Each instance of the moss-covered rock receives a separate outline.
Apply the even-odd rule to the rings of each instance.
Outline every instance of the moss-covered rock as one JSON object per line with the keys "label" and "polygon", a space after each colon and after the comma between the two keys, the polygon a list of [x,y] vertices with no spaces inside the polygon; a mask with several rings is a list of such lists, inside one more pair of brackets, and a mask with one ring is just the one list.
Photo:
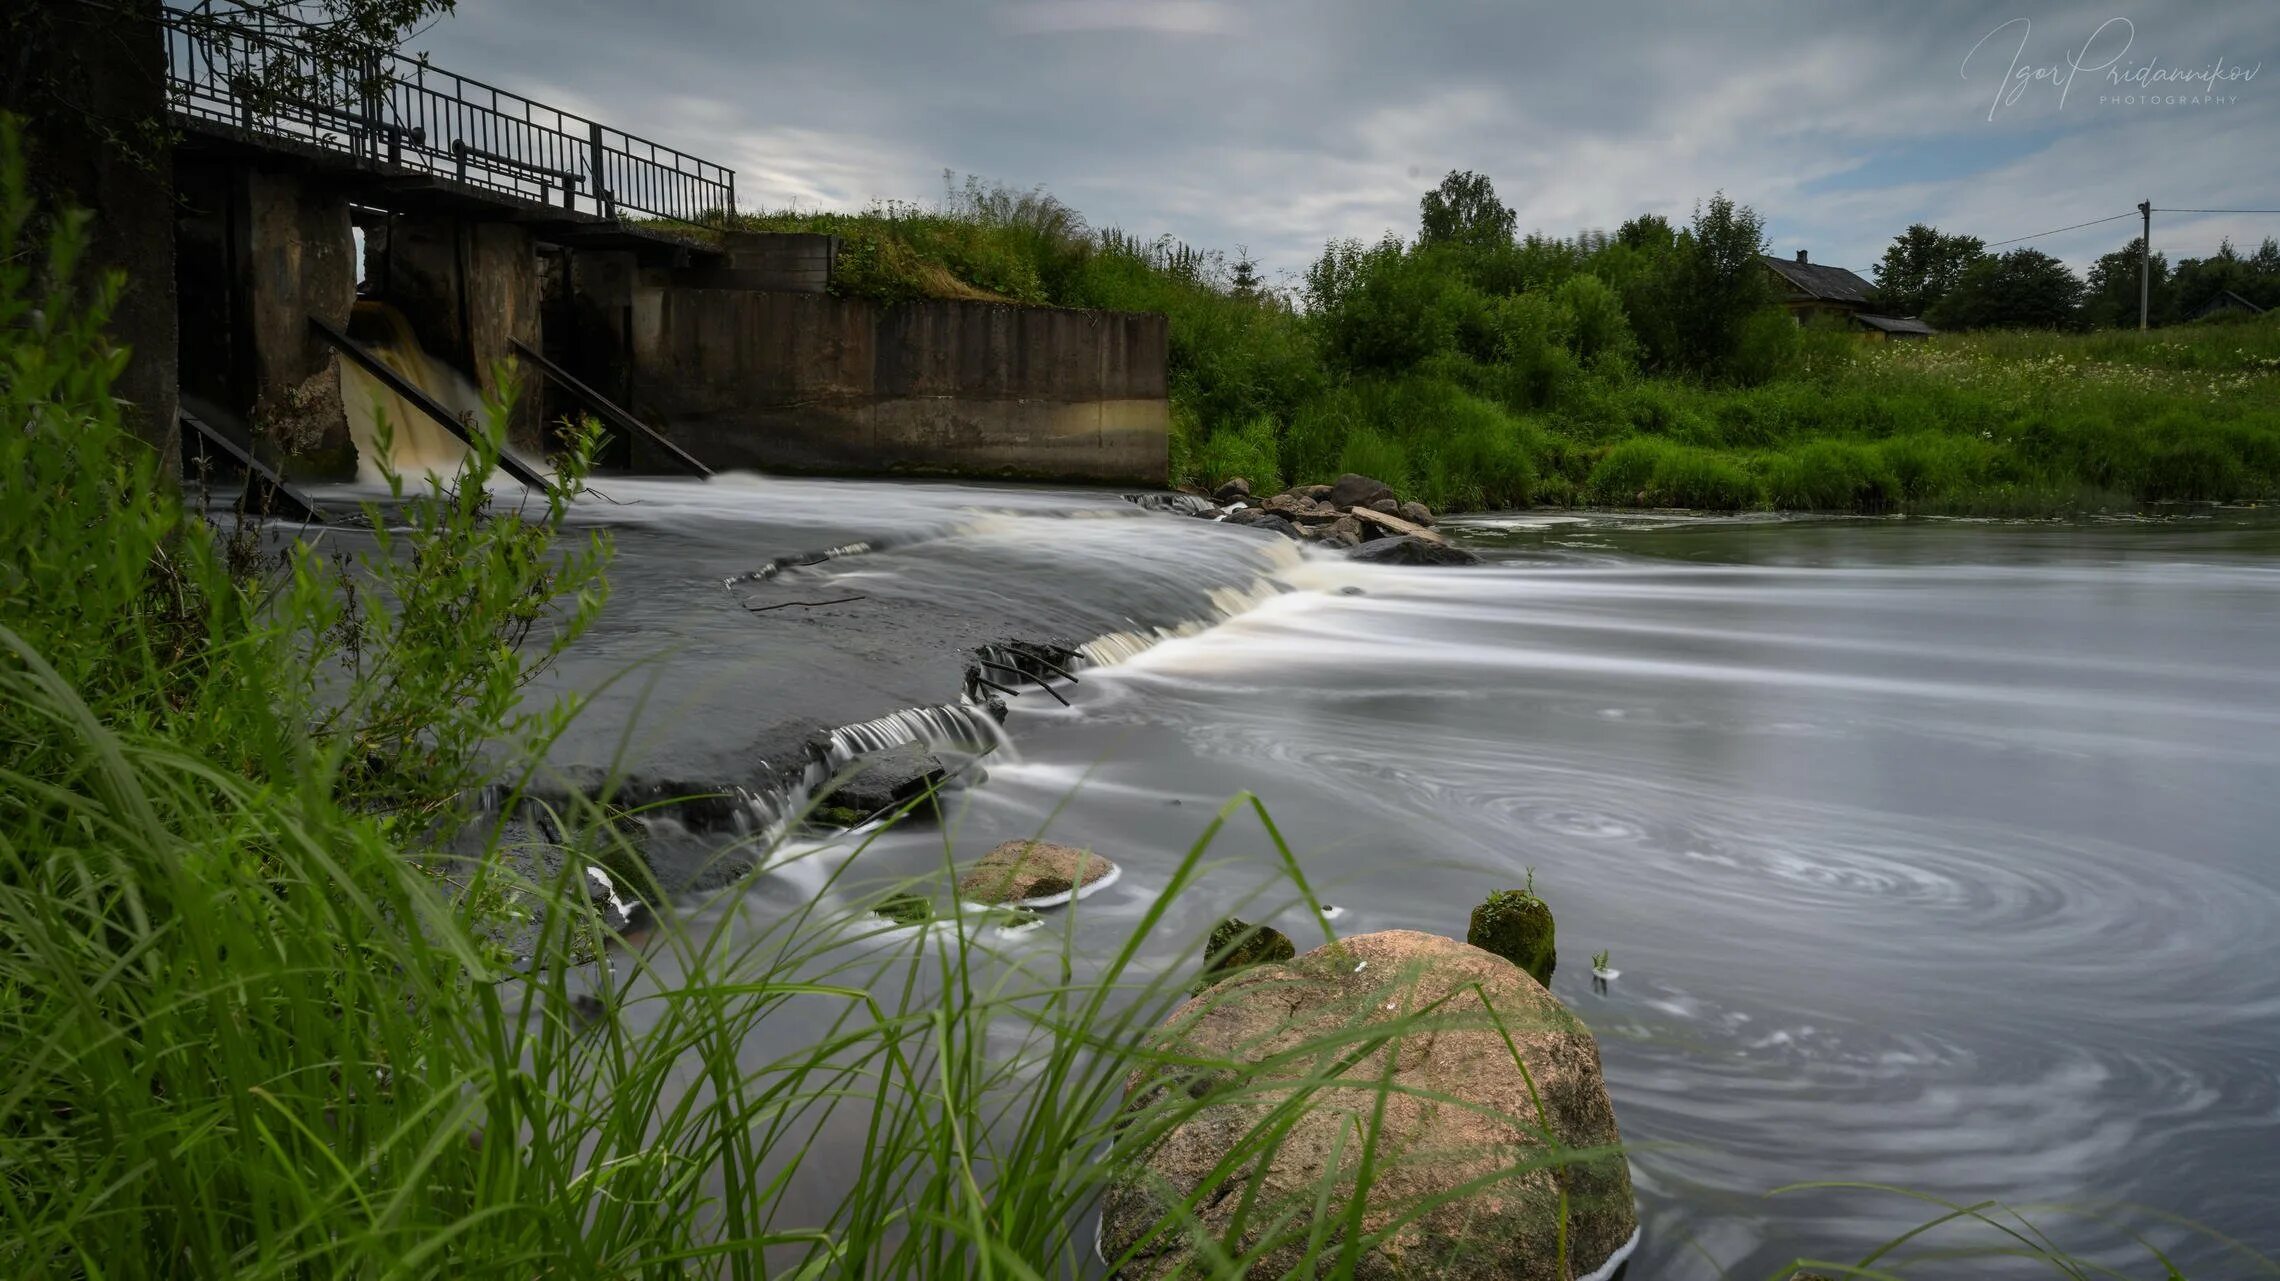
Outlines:
{"label": "moss-covered rock", "polygon": [[873,912],[899,925],[913,925],[924,924],[934,919],[934,905],[928,897],[913,893],[900,893],[885,898],[872,908]]}
{"label": "moss-covered rock", "polygon": [[1005,842],[989,851],[958,881],[958,895],[965,901],[978,904],[1016,904],[1026,906],[1054,906],[1078,896],[1115,874],[1115,864],[1092,851],[1043,841],[1021,840]]}
{"label": "moss-covered rock", "polygon": [[866,814],[847,806],[834,804],[822,804],[814,807],[807,813],[807,822],[812,826],[821,828],[844,829],[851,828],[863,822]]}
{"label": "moss-covered rock", "polygon": [[1556,965],[1555,922],[1549,907],[1529,889],[1497,890],[1471,912],[1466,942],[1508,960],[1523,969],[1540,984],[1548,986]]}
{"label": "moss-covered rock", "polygon": [[1211,932],[1205,951],[1205,970],[1193,989],[1199,993],[1230,974],[1259,965],[1283,962],[1296,957],[1295,946],[1287,936],[1270,926],[1255,925],[1230,917],[1219,922]]}

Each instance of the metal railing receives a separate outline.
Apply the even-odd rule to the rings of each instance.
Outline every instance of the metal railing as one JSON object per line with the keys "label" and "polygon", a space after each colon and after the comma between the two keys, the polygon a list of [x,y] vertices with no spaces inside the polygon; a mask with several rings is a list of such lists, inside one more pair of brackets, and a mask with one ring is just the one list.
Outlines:
{"label": "metal railing", "polygon": [[172,112],[346,154],[370,165],[446,177],[468,185],[606,218],[628,211],[710,228],[725,225],[735,206],[733,170],[501,89],[393,53],[371,50],[344,61],[317,49],[306,26],[277,16],[207,3],[194,9],[162,8]]}

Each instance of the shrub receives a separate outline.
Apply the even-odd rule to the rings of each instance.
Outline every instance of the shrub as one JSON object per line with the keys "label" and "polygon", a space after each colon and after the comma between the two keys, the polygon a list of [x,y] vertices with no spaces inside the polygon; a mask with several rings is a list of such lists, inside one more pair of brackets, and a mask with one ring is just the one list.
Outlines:
{"label": "shrub", "polygon": [[1339,473],[1356,473],[1378,479],[1402,495],[1416,492],[1408,454],[1400,441],[1376,429],[1365,427],[1352,432],[1346,438],[1336,466]]}
{"label": "shrub", "polygon": [[1879,514],[1895,508],[1902,492],[1898,477],[1877,450],[1862,445],[1825,440],[1813,442],[1772,455],[1765,462],[1764,485],[1767,498],[1777,509],[1831,511]]}
{"label": "shrub", "polygon": [[1248,478],[1256,492],[1265,493],[1281,488],[1283,471],[1279,458],[1275,424],[1271,418],[1259,417],[1236,429],[1222,429],[1208,434],[1196,454],[1194,466],[1198,478],[1205,486],[1214,487],[1236,477]]}
{"label": "shrub", "polygon": [[1637,437],[1614,446],[1591,471],[1586,487],[1594,501],[1615,505],[1672,506],[1731,511],[1755,507],[1762,499],[1755,479],[1734,461],[1707,450],[1667,440]]}

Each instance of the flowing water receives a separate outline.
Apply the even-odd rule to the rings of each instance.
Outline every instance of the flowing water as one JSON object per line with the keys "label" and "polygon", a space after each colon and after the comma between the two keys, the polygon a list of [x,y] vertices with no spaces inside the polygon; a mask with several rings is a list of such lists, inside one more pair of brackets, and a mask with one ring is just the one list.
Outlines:
{"label": "flowing water", "polygon": [[[725,478],[710,485],[618,482],[615,618],[572,683],[653,652],[703,688],[670,716],[696,739],[766,715],[782,684],[767,655],[834,641],[829,615],[736,610],[734,575],[794,549],[855,546],[770,580],[801,598],[960,603],[1099,643],[1066,708],[1037,692],[1013,700],[1002,748],[950,828],[960,858],[1038,830],[1114,857],[1124,876],[1077,910],[1079,951],[1118,941],[1224,800],[1244,790],[1263,798],[1349,934],[1400,926],[1461,935],[1474,902],[1529,875],[1558,914],[1561,958],[1552,989],[1595,1029],[1637,1179],[1646,1234],[1632,1277],[1762,1276],[1796,1254],[1850,1259],[1936,1211],[1873,1192],[1766,1192],[1805,1180],[1873,1180],[1952,1198],[2059,1206],[2037,1217],[2068,1247],[2145,1272],[2140,1231],[2205,1279],[2260,1275],[2239,1255],[2115,1203],[2178,1216],[2280,1257],[2280,525],[2258,513],[2086,524],[1510,517],[1453,526],[1491,565],[1454,571],[1365,567],[1091,493]],[[1216,864],[1143,958],[1166,974],[1193,966],[1195,940],[1273,875],[1273,849],[1254,823],[1236,821],[1211,849]],[[886,832],[860,859],[873,882],[939,867],[942,831]],[[804,904],[816,879],[796,870],[753,877],[733,910],[773,916]],[[1257,902],[1244,909],[1306,939],[1304,919]],[[991,630],[948,625],[925,641],[951,647]],[[1586,958],[1603,948],[1621,977],[1597,985]]]}
{"label": "flowing water", "polygon": [[[464,442],[379,381],[354,361],[341,360],[343,402],[353,443],[357,449],[359,482],[372,487],[384,482],[383,463],[414,481],[430,473],[449,477],[462,465],[468,453]],[[351,319],[351,334],[380,360],[466,422],[481,422],[484,409],[482,394],[468,377],[424,351],[405,316],[389,304],[368,300],[356,302]]]}

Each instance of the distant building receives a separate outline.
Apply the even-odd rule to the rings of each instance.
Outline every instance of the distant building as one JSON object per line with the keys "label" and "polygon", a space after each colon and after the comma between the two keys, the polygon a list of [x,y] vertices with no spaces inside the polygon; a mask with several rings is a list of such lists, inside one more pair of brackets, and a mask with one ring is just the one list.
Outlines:
{"label": "distant building", "polygon": [[1769,255],[1761,259],[1776,278],[1777,293],[1784,306],[1800,324],[1819,322],[1844,324],[1872,340],[1927,337],[1937,331],[1919,319],[1887,316],[1873,313],[1874,285],[1847,268],[1810,264],[1807,251],[1798,250],[1793,261]]}
{"label": "distant building", "polygon": [[2225,315],[2255,315],[2264,313],[2264,308],[2230,290],[2222,290],[2187,316],[2188,321],[2197,321]]}

